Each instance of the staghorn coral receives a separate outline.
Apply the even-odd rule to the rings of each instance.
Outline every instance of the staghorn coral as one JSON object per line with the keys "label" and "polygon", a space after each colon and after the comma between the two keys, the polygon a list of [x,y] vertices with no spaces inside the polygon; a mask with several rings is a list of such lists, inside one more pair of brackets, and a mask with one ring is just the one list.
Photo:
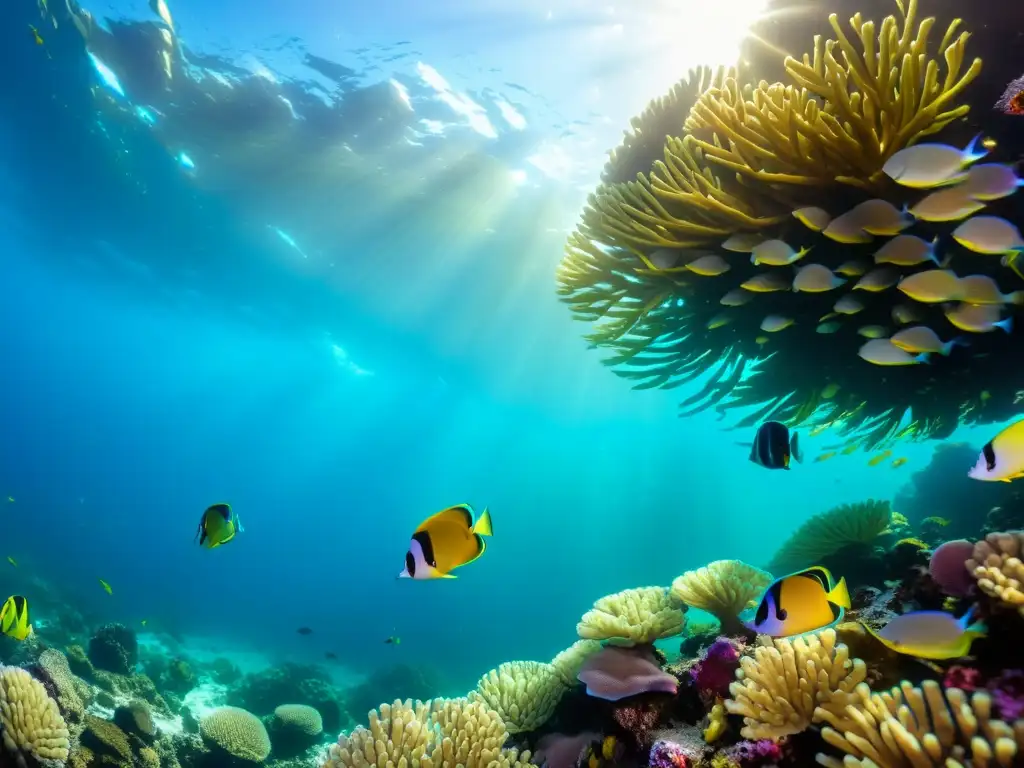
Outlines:
{"label": "staghorn coral", "polygon": [[575,686],[577,678],[580,668],[587,658],[601,649],[601,643],[596,640],[578,640],[572,645],[558,654],[551,660],[551,665],[562,677],[568,686]]}
{"label": "staghorn coral", "polygon": [[504,663],[482,676],[470,698],[482,700],[499,716],[510,733],[533,730],[549,720],[566,689],[566,683],[563,677],[552,665],[533,661],[515,661]]}
{"label": "staghorn coral", "polygon": [[723,633],[734,634],[743,630],[737,616],[745,609],[753,605],[757,599],[774,579],[770,574],[737,560],[719,560],[693,571],[689,571],[674,580],[671,588],[673,596],[690,606],[704,610],[715,616],[721,624]]}
{"label": "staghorn coral", "polygon": [[967,115],[968,105],[956,103],[967,86],[980,74],[982,62],[976,58],[962,74],[968,32],[957,34],[959,19],[949,25],[936,51],[946,61],[944,76],[937,61],[928,57],[929,39],[936,19],[926,18],[915,28],[918,0],[897,3],[903,20],[890,16],[884,19],[876,33],[875,23],[855,14],[849,21],[859,52],[833,13],[828,18],[836,39],[815,38],[813,53],[799,61],[787,56],[784,66],[794,85],[777,83],[740,86],[734,78],[705,91],[695,105],[685,127],[693,134],[711,133],[711,137],[692,140],[713,163],[761,184],[827,186],[838,182],[872,190],[884,189],[883,164],[897,151]]}
{"label": "staghorn coral", "polygon": [[724,702],[727,712],[744,716],[743,738],[751,740],[774,739],[801,732],[821,717],[817,712],[843,712],[851,698],[854,688],[865,680],[867,672],[864,662],[859,659],[850,659],[847,646],[836,643],[836,632],[832,629],[791,639],[775,639],[772,644],[755,648],[753,657],[742,658],[736,681],[730,687],[731,697]]}
{"label": "staghorn coral", "polygon": [[991,717],[991,698],[983,692],[970,696],[955,687],[943,691],[936,681],[924,681],[919,689],[905,680],[899,687],[884,693],[872,693],[866,684],[858,685],[845,711],[823,709],[816,713],[816,720],[829,724],[821,730],[823,741],[847,754],[842,759],[819,753],[816,761],[827,768],[927,768],[932,767],[961,768],[1016,765],[1015,757],[1024,746],[1024,719],[1012,726]]}
{"label": "staghorn coral", "polygon": [[481,702],[456,699],[427,702],[397,701],[369,713],[369,727],[359,726],[348,735],[342,734],[336,744],[332,745],[322,768],[368,768],[372,766],[405,766],[415,768],[530,768],[530,753],[502,749],[508,734],[500,716]]}
{"label": "staghorn coral", "polygon": [[26,766],[26,758],[38,761],[51,760],[62,764],[67,760],[69,752],[69,732],[56,702],[49,697],[44,686],[23,669],[16,667],[0,666],[0,733],[5,751],[13,757],[20,766]]}
{"label": "staghorn coral", "polygon": [[979,589],[1008,607],[1017,609],[1024,617],[1024,564],[1021,559],[1024,555],[1024,530],[1013,532],[991,533],[983,540],[976,543],[971,557],[966,561],[966,568],[976,578]]}
{"label": "staghorn coral", "polygon": [[824,557],[852,544],[870,544],[888,528],[892,515],[891,507],[887,501],[868,500],[857,504],[841,505],[813,516],[803,523],[776,552],[769,566],[775,573],[788,573],[814,564]]}
{"label": "staghorn coral", "polygon": [[232,757],[251,762],[262,762],[270,755],[271,743],[266,729],[258,717],[247,711],[236,707],[225,706],[212,710],[200,720],[200,733],[204,741],[209,745],[218,748]]}
{"label": "staghorn coral", "polygon": [[599,599],[577,624],[577,633],[582,638],[609,642],[623,645],[646,644],[682,633],[685,622],[684,608],[668,589],[660,587],[645,587],[625,590]]}

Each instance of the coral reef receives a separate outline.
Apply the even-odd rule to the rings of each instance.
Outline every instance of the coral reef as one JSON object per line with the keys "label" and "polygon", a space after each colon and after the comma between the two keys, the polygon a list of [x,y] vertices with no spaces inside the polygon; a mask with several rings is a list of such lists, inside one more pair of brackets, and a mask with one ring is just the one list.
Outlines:
{"label": "coral reef", "polygon": [[[284,664],[247,675],[228,690],[227,704],[241,708],[260,716],[269,716],[282,704],[304,704],[316,708],[323,720],[323,727],[329,731],[337,731],[347,723],[348,716],[339,700],[339,694],[334,688],[327,673],[319,667],[295,664]],[[418,687],[415,683],[423,677],[407,667],[397,671],[393,669],[373,675],[360,687],[348,692],[348,701],[353,708],[364,706],[365,701],[366,712],[377,704],[377,698],[371,694],[374,689],[385,692],[393,688]]]}
{"label": "coral reef", "polygon": [[892,518],[892,509],[887,501],[868,500],[857,504],[840,505],[813,516],[803,523],[787,540],[774,555],[769,566],[773,573],[789,573],[819,563],[823,558],[851,545],[870,545],[881,535],[887,532]]}
{"label": "coral reef", "polygon": [[19,764],[24,765],[27,757],[35,761],[55,761],[61,764],[68,759],[70,734],[56,702],[48,694],[44,686],[25,670],[17,667],[0,666],[0,735],[7,753],[16,757]]}
{"label": "coral reef", "polygon": [[300,704],[284,704],[277,707],[267,726],[273,748],[274,755],[278,757],[299,755],[316,742],[323,731],[323,722],[320,714],[315,708]]}
{"label": "coral reef", "polygon": [[133,672],[139,660],[138,642],[134,632],[121,624],[112,623],[99,628],[90,639],[89,644],[88,658],[94,668],[127,676]]}
{"label": "coral reef", "polygon": [[552,715],[566,687],[563,676],[551,665],[532,661],[505,662],[481,678],[471,698],[483,700],[490,710],[496,713],[509,733],[515,733],[534,730],[545,723]]}
{"label": "coral reef", "polygon": [[719,560],[693,571],[688,571],[673,581],[672,593],[677,599],[691,607],[702,609],[713,615],[719,620],[723,634],[740,634],[744,630],[738,618],[742,611],[755,605],[756,601],[774,579],[770,574],[737,560]]}
{"label": "coral reef", "polygon": [[200,733],[204,741],[210,746],[220,750],[228,756],[241,760],[252,762],[263,762],[271,753],[271,742],[266,729],[260,719],[248,711],[234,707],[220,707],[207,714],[200,722]]}
{"label": "coral reef", "polygon": [[685,623],[684,608],[668,589],[657,587],[646,587],[625,590],[599,599],[577,624],[577,632],[580,638],[604,641],[622,645],[649,644],[657,640],[681,634]]}
{"label": "coral reef", "polygon": [[1018,611],[1024,617],[1024,566],[1021,559],[1024,555],[1024,530],[1019,532],[991,533],[982,540],[976,543],[970,559],[966,563],[967,570],[974,575],[978,586],[984,593],[998,600],[1003,605]]}
{"label": "coral reef", "polygon": [[596,640],[578,640],[572,645],[558,654],[552,659],[551,664],[560,675],[568,686],[575,685],[580,668],[587,658],[601,649],[601,643]]}

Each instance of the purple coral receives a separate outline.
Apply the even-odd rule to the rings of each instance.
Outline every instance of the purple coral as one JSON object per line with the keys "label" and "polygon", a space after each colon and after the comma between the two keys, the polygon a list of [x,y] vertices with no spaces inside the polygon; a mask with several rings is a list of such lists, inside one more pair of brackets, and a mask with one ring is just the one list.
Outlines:
{"label": "purple coral", "polygon": [[686,750],[680,745],[671,741],[661,740],[654,743],[649,753],[649,768],[689,768],[692,763],[692,756],[687,754]]}
{"label": "purple coral", "polygon": [[782,751],[779,744],[768,739],[753,741],[741,741],[734,745],[724,749],[725,756],[741,768],[755,768],[776,763],[782,758]]}
{"label": "purple coral", "polygon": [[734,681],[736,671],[739,666],[739,653],[731,641],[725,638],[720,638],[709,647],[704,656],[691,670],[691,676],[697,688],[702,692],[708,692],[724,697],[728,695],[730,683]]}
{"label": "purple coral", "polygon": [[973,543],[964,539],[958,539],[945,542],[935,549],[931,557],[929,565],[929,572],[934,581],[941,587],[946,594],[959,597],[967,594],[974,581],[966,566],[966,561],[972,557],[974,547]]}
{"label": "purple coral", "polygon": [[960,665],[953,665],[946,670],[943,680],[943,687],[948,688],[956,688],[969,693],[977,690],[983,683],[981,672],[977,669],[972,667]]}
{"label": "purple coral", "polygon": [[587,731],[576,735],[568,735],[560,733],[552,733],[544,736],[538,741],[534,762],[547,768],[574,768],[590,743],[601,738],[601,733]]}
{"label": "purple coral", "polygon": [[1000,676],[989,682],[988,687],[1000,719],[1011,723],[1024,717],[1024,670],[1012,669],[1003,672]]}
{"label": "purple coral", "polygon": [[587,686],[586,691],[588,695],[610,701],[616,701],[643,693],[662,692],[676,694],[679,681],[672,675],[665,672],[656,664],[650,651],[635,648],[630,649],[613,646],[607,646],[588,657],[581,667],[577,678]]}

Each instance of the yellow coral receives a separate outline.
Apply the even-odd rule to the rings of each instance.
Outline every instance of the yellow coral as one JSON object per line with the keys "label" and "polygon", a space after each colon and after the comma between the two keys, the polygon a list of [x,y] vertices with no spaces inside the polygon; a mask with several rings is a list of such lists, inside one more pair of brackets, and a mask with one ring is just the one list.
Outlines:
{"label": "yellow coral", "polygon": [[915,31],[918,0],[898,1],[903,18],[885,17],[876,36],[875,23],[855,14],[849,23],[862,50],[856,50],[834,14],[828,18],[837,39],[824,41],[816,36],[813,56],[804,55],[802,61],[787,57],[785,67],[795,85],[769,84],[742,87],[733,79],[706,91],[697,102],[685,127],[694,135],[709,130],[714,136],[694,141],[709,160],[758,183],[785,185],[831,185],[837,182],[870,189],[883,184],[882,166],[895,152],[965,116],[970,107],[954,103],[982,68],[978,58],[961,74],[968,33],[956,34],[961,20],[951,22],[937,50],[945,60],[946,70],[941,80],[937,61],[928,57],[928,42],[935,18],[923,19]]}
{"label": "yellow coral", "polygon": [[262,762],[269,756],[271,749],[270,739],[265,727],[258,717],[241,708],[226,706],[212,710],[200,720],[200,734],[206,742],[220,748],[235,758],[252,762]]}
{"label": "yellow coral", "polygon": [[829,629],[818,633],[790,639],[775,639],[773,644],[756,647],[753,657],[742,657],[736,680],[730,686],[731,698],[725,701],[726,709],[732,714],[743,715],[745,724],[741,731],[743,737],[751,740],[779,738],[805,730],[816,719],[816,710],[843,712],[855,687],[866,678],[867,668],[861,659],[850,659],[847,646],[836,643],[836,631]]}
{"label": "yellow coral", "polygon": [[720,739],[727,729],[727,716],[725,707],[721,698],[718,698],[712,708],[709,714],[709,723],[703,732],[704,741],[710,744]]}
{"label": "yellow coral", "polygon": [[587,658],[601,649],[601,643],[596,640],[578,640],[569,647],[558,654],[552,659],[551,664],[569,686],[577,684],[577,676],[582,665]]}
{"label": "yellow coral", "polygon": [[385,704],[369,714],[369,727],[359,726],[348,735],[342,734],[337,743],[331,746],[328,756],[321,768],[369,768],[373,766],[420,768],[530,768],[530,753],[503,749],[508,734],[499,715],[480,701],[454,699],[429,702],[396,701],[391,705]]}
{"label": "yellow coral", "polygon": [[888,501],[869,500],[855,504],[837,506],[810,518],[793,533],[774,556],[769,567],[776,573],[790,572],[816,564],[821,558],[851,544],[869,544],[886,531],[891,521],[892,511]]}
{"label": "yellow coral", "polygon": [[1024,530],[1014,532],[991,533],[983,540],[976,543],[971,558],[966,561],[967,570],[973,574],[981,590],[1009,607],[1017,609],[1024,617],[1024,564],[1021,559],[1024,555]]}
{"label": "yellow coral", "polygon": [[300,734],[311,737],[319,735],[323,729],[322,717],[318,710],[311,706],[299,704],[286,704],[276,707],[274,713],[275,725],[282,728]]}
{"label": "yellow coral", "polygon": [[645,587],[625,590],[599,599],[577,624],[578,637],[625,645],[646,644],[682,633],[685,621],[684,606],[664,587]]}
{"label": "yellow coral", "polygon": [[44,686],[23,669],[11,666],[0,666],[0,723],[4,746],[15,758],[20,765],[24,765],[26,755],[37,760],[54,760],[62,763],[67,760],[69,752],[69,732],[56,702],[49,697]]}
{"label": "yellow coral", "polygon": [[688,571],[673,581],[672,592],[674,597],[692,607],[706,611],[718,618],[725,632],[729,632],[738,626],[737,618],[742,611],[753,604],[774,579],[770,574],[738,560],[719,560],[693,571]]}
{"label": "yellow coral", "polygon": [[510,733],[533,730],[548,720],[553,713],[566,688],[566,682],[562,674],[551,664],[529,661],[505,662],[481,678],[471,698],[480,698],[499,716]]}
{"label": "yellow coral", "polygon": [[991,766],[1010,768],[1024,749],[1024,720],[1019,720],[1012,726],[992,718],[992,701],[985,692],[969,696],[957,688],[942,689],[936,681],[925,681],[919,689],[905,680],[899,687],[883,693],[872,693],[866,684],[858,685],[845,711],[823,709],[816,713],[816,721],[829,723],[821,733],[823,740],[847,754],[843,760],[819,753],[816,761],[827,768],[956,768]]}

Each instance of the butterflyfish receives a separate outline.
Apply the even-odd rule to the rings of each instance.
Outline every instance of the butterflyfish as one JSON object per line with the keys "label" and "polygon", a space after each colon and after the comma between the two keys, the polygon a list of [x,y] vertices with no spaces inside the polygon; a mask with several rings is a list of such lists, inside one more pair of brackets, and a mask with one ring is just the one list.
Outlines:
{"label": "butterflyfish", "polygon": [[751,263],[756,265],[779,266],[785,266],[793,263],[804,257],[811,249],[806,247],[796,250],[783,240],[774,239],[761,242],[751,250]]}
{"label": "butterflyfish", "polygon": [[911,298],[922,303],[938,303],[960,299],[962,292],[958,276],[950,270],[932,269],[910,275],[902,279],[897,285],[897,289]]}
{"label": "butterflyfish", "polygon": [[955,346],[965,344],[959,339],[955,339],[945,342],[930,328],[919,325],[901,329],[890,337],[890,341],[896,346],[909,353],[936,353],[947,357]]}
{"label": "butterflyfish", "polygon": [[1008,482],[1024,476],[1024,419],[1021,419],[1002,430],[983,447],[975,465],[968,473],[968,477],[982,481],[999,481]]}
{"label": "butterflyfish", "polygon": [[983,622],[972,623],[974,612],[973,607],[959,619],[949,613],[929,610],[917,611],[897,616],[878,631],[864,624],[867,631],[888,648],[898,653],[924,659],[941,660],[960,658],[969,654],[971,645],[976,638],[986,636],[987,631]]}
{"label": "butterflyfish", "polygon": [[985,203],[971,196],[960,187],[937,190],[928,195],[909,209],[909,213],[921,221],[934,222],[947,222],[961,220],[985,208]]}
{"label": "butterflyfish", "polygon": [[195,537],[203,548],[211,549],[220,546],[232,540],[237,533],[244,532],[237,515],[228,503],[217,503],[207,508],[202,515]]}
{"label": "butterflyfish", "polygon": [[745,626],[754,631],[774,637],[787,637],[819,630],[841,621],[851,603],[845,579],[841,578],[836,582],[828,569],[821,566],[815,566],[779,579],[769,586],[762,597],[752,620],[744,621]]}
{"label": "butterflyfish", "polygon": [[725,259],[717,254],[709,254],[698,258],[685,265],[687,269],[701,276],[712,277],[721,275],[729,271],[731,267]]}
{"label": "butterflyfish", "polygon": [[983,254],[996,255],[1024,251],[1024,240],[1016,225],[999,216],[974,216],[960,224],[951,235],[958,243],[972,251]]}
{"label": "butterflyfish", "polygon": [[938,240],[938,235],[930,242],[914,235],[901,234],[890,240],[874,254],[874,261],[879,264],[892,264],[900,266],[915,266],[930,261],[940,266],[940,262],[935,250]]}
{"label": "butterflyfish", "polygon": [[836,275],[828,268],[820,264],[809,264],[799,268],[791,289],[796,292],[818,293],[830,291],[844,284],[846,280]]}
{"label": "butterflyfish", "polygon": [[987,201],[999,199],[1014,194],[1019,187],[1024,186],[1024,179],[1018,177],[1012,165],[996,163],[987,163],[973,166],[969,169],[966,180],[962,184],[962,190],[977,200]]}
{"label": "butterflyfish", "polygon": [[25,639],[33,634],[33,628],[30,622],[28,601],[25,597],[18,595],[8,597],[0,609],[0,632],[20,641]]}
{"label": "butterflyfish", "polygon": [[930,353],[923,353],[916,355],[911,354],[898,347],[888,339],[871,339],[859,349],[858,356],[870,363],[881,366],[895,366],[914,365],[928,362]]}
{"label": "butterflyfish", "polygon": [[831,221],[831,215],[822,208],[814,206],[810,206],[793,211],[792,215],[805,226],[814,231],[821,231],[827,227]]}
{"label": "butterflyfish", "polygon": [[978,148],[982,137],[979,133],[972,140],[968,146],[963,149],[940,143],[924,143],[911,146],[898,151],[887,160],[882,169],[885,174],[902,186],[924,189],[942,186],[960,181],[967,177],[966,168],[987,155],[988,150]]}
{"label": "butterflyfish", "polygon": [[101,578],[98,578],[99,583],[106,593],[112,595],[112,588],[109,583]]}
{"label": "butterflyfish", "polygon": [[491,517],[487,508],[477,520],[470,504],[460,504],[445,509],[428,518],[414,532],[405,559],[405,567],[399,574],[399,578],[410,578],[420,580],[443,578],[455,578],[451,571],[474,561],[485,553],[486,543],[483,537],[493,535]]}
{"label": "butterflyfish", "polygon": [[803,462],[803,455],[800,449],[798,433],[794,432],[790,435],[790,430],[784,424],[774,421],[768,421],[761,425],[756,432],[749,458],[752,462],[768,469],[789,469],[791,458],[795,458],[799,462]]}

